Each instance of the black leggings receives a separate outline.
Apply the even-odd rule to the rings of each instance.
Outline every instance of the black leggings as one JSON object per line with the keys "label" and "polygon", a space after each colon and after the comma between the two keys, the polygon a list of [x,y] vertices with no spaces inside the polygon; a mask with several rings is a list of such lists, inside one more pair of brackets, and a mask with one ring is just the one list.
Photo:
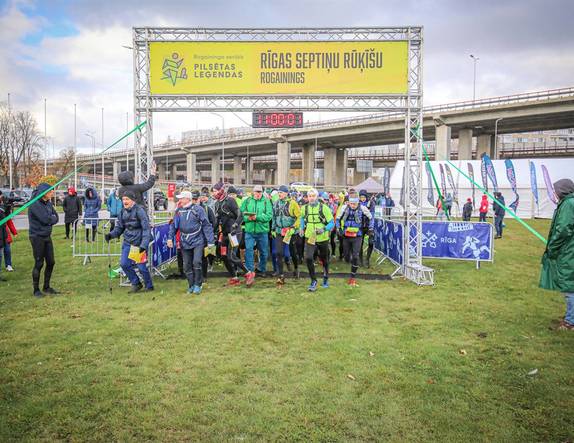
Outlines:
{"label": "black leggings", "polygon": [[328,279],[329,269],[329,240],[318,242],[314,245],[305,242],[305,258],[309,273],[309,275],[312,281],[316,280],[316,275],[315,271],[314,258],[315,252],[318,251],[318,255],[323,265],[323,277]]}
{"label": "black leggings", "polygon": [[[374,248],[374,235],[369,235],[368,238],[368,244],[366,257],[369,261]],[[363,247],[364,243],[365,235],[368,235],[368,230],[364,229],[366,230],[363,230],[363,234],[361,237],[361,245],[359,255],[361,261],[362,263],[363,255]]]}
{"label": "black leggings", "polygon": [[[275,243],[275,251],[278,269],[279,274],[283,277],[284,273],[284,243],[283,241],[284,237],[277,233],[273,240]],[[291,257],[286,259],[285,258],[285,262],[289,263],[291,259],[295,267],[296,271],[298,267],[298,262],[297,253],[294,240],[294,236],[292,236],[289,243],[289,253]]]}
{"label": "black leggings", "polygon": [[46,266],[44,274],[44,283],[43,290],[50,288],[50,281],[55,262],[53,245],[50,237],[30,237],[30,241],[32,246],[33,255],[35,262],[32,274],[34,291],[38,291],[39,289],[40,274],[45,260]]}
{"label": "black leggings", "polygon": [[[92,242],[94,242],[96,237],[97,232],[97,228],[96,227],[92,227],[91,231],[92,233]],[[85,235],[86,241],[89,241],[89,235],[90,229],[86,229]]]}
{"label": "black leggings", "polygon": [[77,220],[73,222],[66,222],[65,225],[65,232],[66,238],[69,238],[70,233],[70,229],[71,225],[73,225],[74,233],[78,232],[77,231]]}
{"label": "black leggings", "polygon": [[346,256],[350,255],[351,265],[351,277],[355,279],[359,265],[359,255],[362,248],[363,237],[343,237],[343,245]]}

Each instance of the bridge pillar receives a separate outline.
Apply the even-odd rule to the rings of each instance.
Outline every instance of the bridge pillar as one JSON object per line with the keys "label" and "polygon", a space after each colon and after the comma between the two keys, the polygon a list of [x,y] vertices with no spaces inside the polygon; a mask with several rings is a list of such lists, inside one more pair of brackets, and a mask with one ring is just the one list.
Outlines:
{"label": "bridge pillar", "polygon": [[451,154],[451,127],[444,124],[437,125],[435,127],[435,140],[436,144],[435,151],[435,160],[450,160]]}
{"label": "bridge pillar", "polygon": [[190,153],[188,153],[186,159],[186,170],[187,182],[192,183],[196,182],[197,181],[196,176],[196,154]]}
{"label": "bridge pillar", "polygon": [[268,168],[267,167],[264,171],[264,179],[265,183],[264,184],[264,188],[275,183],[275,170]]}
{"label": "bridge pillar", "polygon": [[220,154],[219,152],[217,153],[212,155],[211,164],[211,180],[212,184],[215,184],[219,182],[221,178],[221,167]]}
{"label": "bridge pillar", "polygon": [[[117,182],[118,178],[119,172],[121,172],[121,163],[119,162],[114,161],[113,164],[113,174],[112,172],[114,182]],[[127,171],[127,168],[126,169]]]}
{"label": "bridge pillar", "polygon": [[316,151],[314,143],[309,145],[304,145],[302,149],[302,169],[303,175],[302,180],[311,186],[314,182],[315,155]]}
{"label": "bridge pillar", "polygon": [[158,176],[159,180],[166,180],[166,168],[164,163],[161,162],[157,164],[157,168]]}
{"label": "bridge pillar", "polygon": [[340,186],[346,186],[347,184],[348,153],[346,149],[337,149],[336,166],[336,184]]}
{"label": "bridge pillar", "polygon": [[458,148],[458,160],[472,160],[472,145],[473,129],[459,129]]}
{"label": "bridge pillar", "polygon": [[173,164],[171,168],[170,179],[170,180],[175,181],[177,180],[178,176],[178,169],[176,164]]}
{"label": "bridge pillar", "polygon": [[291,144],[286,141],[277,143],[277,165],[276,180],[275,184],[278,185],[289,184],[290,163],[291,157]]}
{"label": "bridge pillar", "polygon": [[238,156],[234,156],[233,171],[233,179],[234,185],[241,185],[242,183],[242,160],[241,156],[237,155]]}
{"label": "bridge pillar", "polygon": [[485,153],[491,157],[493,156],[493,137],[489,134],[482,134],[477,137],[477,148],[476,159],[480,159],[483,153]]}
{"label": "bridge pillar", "polygon": [[324,187],[330,187],[337,185],[337,148],[330,147],[323,149],[324,155],[323,163],[324,175]]}
{"label": "bridge pillar", "polygon": [[246,178],[246,184],[252,184],[253,182],[253,157],[249,155],[247,155],[246,160],[246,168],[245,166],[246,172],[245,171]]}

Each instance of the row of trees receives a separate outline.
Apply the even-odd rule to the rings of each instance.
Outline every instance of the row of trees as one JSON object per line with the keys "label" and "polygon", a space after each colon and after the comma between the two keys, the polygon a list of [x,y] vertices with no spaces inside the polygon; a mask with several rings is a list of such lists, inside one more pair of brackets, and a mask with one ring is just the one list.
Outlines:
{"label": "row of trees", "polygon": [[[10,156],[12,159],[13,187],[32,187],[36,185],[44,174],[42,153],[44,141],[44,137],[39,131],[37,122],[29,111],[11,111],[5,103],[0,103],[0,168],[1,176],[0,185],[7,186],[9,182]],[[61,150],[58,160],[52,161],[47,173],[59,177],[72,170],[74,159],[74,147]]]}

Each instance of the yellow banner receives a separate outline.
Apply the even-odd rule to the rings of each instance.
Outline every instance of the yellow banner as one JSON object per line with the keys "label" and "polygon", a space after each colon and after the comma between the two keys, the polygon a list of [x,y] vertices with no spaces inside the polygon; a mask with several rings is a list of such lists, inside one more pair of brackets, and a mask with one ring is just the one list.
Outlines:
{"label": "yellow banner", "polygon": [[408,45],[407,41],[379,42],[375,41],[363,42],[338,41],[334,42],[150,42],[150,84],[151,94],[158,95],[176,94],[181,95],[272,95],[295,94],[307,95],[354,94],[406,94],[408,86]]}

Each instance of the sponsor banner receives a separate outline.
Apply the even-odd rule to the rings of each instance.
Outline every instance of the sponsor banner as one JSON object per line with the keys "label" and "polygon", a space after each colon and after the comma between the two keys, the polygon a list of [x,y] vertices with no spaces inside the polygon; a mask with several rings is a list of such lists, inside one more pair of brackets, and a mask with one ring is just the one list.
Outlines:
{"label": "sponsor banner", "polygon": [[175,244],[173,248],[167,248],[167,243],[169,232],[169,223],[165,223],[160,225],[155,225],[152,229],[152,233],[154,242],[152,249],[153,250],[152,257],[152,266],[157,268],[177,255]]}
{"label": "sponsor banner", "polygon": [[150,90],[152,95],[296,95],[379,94],[383,95],[406,94],[408,90],[408,41],[385,41],[281,42],[203,42],[149,42],[150,68]]}
{"label": "sponsor banner", "polygon": [[422,255],[426,258],[435,258],[479,261],[492,261],[493,257],[492,248],[492,225],[488,223],[460,222],[433,222],[422,222]]}
{"label": "sponsor banner", "polygon": [[552,180],[551,179],[548,171],[545,165],[543,164],[542,163],[541,168],[543,173],[543,177],[546,185],[547,194],[550,201],[556,205],[558,204],[558,199],[555,192]]}
{"label": "sponsor banner", "polygon": [[468,169],[468,174],[472,181],[471,180],[472,196],[472,200],[473,208],[476,208],[475,191],[475,187],[474,180],[475,182],[474,175],[474,171],[473,166],[470,162],[466,164]]}
{"label": "sponsor banner", "polygon": [[435,207],[434,192],[434,187],[432,177],[432,173],[431,168],[429,162],[425,162],[425,168],[427,176],[428,187],[427,194],[427,200],[431,206]]}
{"label": "sponsor banner", "polygon": [[401,223],[376,218],[374,225],[374,231],[375,235],[374,242],[374,248],[397,264],[402,266],[403,262],[403,234],[404,228]]}
{"label": "sponsor banner", "polygon": [[519,196],[517,190],[517,184],[514,166],[510,159],[506,159],[505,164],[507,177],[511,186],[511,188],[515,195],[515,200],[508,206],[516,213],[518,207],[519,201]]}
{"label": "sponsor banner", "polygon": [[498,192],[498,186],[495,169],[491,159],[490,158],[487,154],[483,154],[482,158],[488,177],[491,181],[493,186],[494,192]]}

